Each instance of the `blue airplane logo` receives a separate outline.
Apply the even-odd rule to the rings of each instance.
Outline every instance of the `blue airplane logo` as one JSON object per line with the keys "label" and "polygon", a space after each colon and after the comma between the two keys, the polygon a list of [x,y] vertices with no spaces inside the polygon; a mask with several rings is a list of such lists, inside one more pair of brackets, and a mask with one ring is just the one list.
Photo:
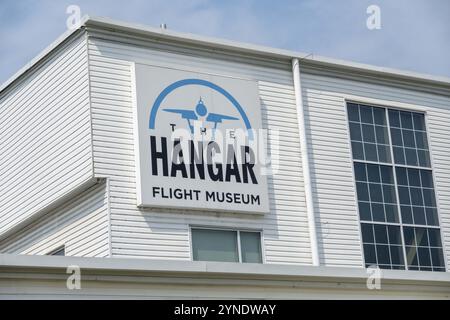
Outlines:
{"label": "blue airplane logo", "polygon": [[218,124],[223,122],[225,120],[239,120],[238,118],[221,114],[211,113],[208,114],[208,110],[200,96],[199,102],[196,104],[195,110],[177,109],[162,109],[166,112],[175,113],[181,115],[182,119],[187,120],[191,133],[194,133],[194,128],[191,122],[197,120],[201,117],[206,117],[206,122],[214,123],[213,132],[213,139],[215,134]]}

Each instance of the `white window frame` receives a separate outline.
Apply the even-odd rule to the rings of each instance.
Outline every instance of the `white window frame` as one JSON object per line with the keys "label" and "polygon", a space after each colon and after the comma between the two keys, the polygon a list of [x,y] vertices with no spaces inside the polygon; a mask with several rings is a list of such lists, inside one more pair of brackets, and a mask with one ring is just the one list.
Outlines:
{"label": "white window frame", "polygon": [[251,232],[260,234],[260,245],[261,259],[261,263],[256,264],[265,264],[265,255],[263,243],[263,230],[259,229],[242,228],[230,227],[216,226],[194,225],[189,225],[189,235],[190,257],[191,261],[200,261],[198,260],[194,260],[193,254],[192,229],[198,229],[216,231],[231,231],[236,232],[238,257],[238,261],[233,263],[247,263],[242,261],[241,245],[240,236],[240,232]]}
{"label": "white window frame", "polygon": [[[346,121],[347,131],[351,160],[354,188],[354,195],[356,202],[356,206],[360,243],[360,247],[362,255],[362,266],[366,268],[361,227],[361,223],[399,226],[402,240],[402,250],[404,258],[405,271],[409,270],[408,266],[405,241],[403,227],[421,227],[426,228],[439,229],[443,253],[445,273],[449,271],[445,240],[442,229],[442,223],[438,192],[436,181],[433,156],[428,123],[428,114],[425,107],[404,103],[390,101],[350,95],[345,95],[343,101]],[[361,221],[359,211],[358,201],[356,189],[356,178],[354,170],[354,161],[369,164],[391,166],[395,185],[399,223],[368,221]],[[363,160],[355,160],[353,157],[352,145],[350,137],[350,122],[348,116],[348,103],[350,103],[382,108],[385,110],[386,122],[389,140],[389,148],[391,155],[391,163],[379,162]],[[418,225],[414,224],[403,223],[401,215],[397,179],[395,167],[400,167],[431,171],[436,202],[437,213],[439,226]],[[407,165],[395,164],[390,126],[389,110],[394,110],[418,113],[422,113],[424,116],[426,137],[427,138],[430,161],[430,167],[415,166]],[[392,269],[396,271],[402,270]],[[424,272],[431,272],[429,271],[421,271]]]}

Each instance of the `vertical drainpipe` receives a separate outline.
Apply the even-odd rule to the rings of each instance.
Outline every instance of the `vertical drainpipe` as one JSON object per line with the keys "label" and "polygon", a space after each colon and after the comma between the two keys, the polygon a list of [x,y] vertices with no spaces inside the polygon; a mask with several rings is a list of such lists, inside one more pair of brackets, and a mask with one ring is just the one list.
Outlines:
{"label": "vertical drainpipe", "polygon": [[318,248],[313,199],[310,171],[310,166],[308,154],[308,149],[306,131],[306,126],[303,103],[301,86],[299,60],[295,57],[292,61],[292,67],[296,102],[297,116],[300,140],[301,153],[304,182],[304,186],[306,203],[306,207],[308,220],[310,240],[312,259],[313,266],[320,266]]}

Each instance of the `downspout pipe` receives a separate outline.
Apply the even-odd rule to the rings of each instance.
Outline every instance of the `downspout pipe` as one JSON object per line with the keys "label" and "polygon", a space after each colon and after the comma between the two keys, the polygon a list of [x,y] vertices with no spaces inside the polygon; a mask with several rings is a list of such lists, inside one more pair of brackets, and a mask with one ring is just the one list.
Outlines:
{"label": "downspout pipe", "polygon": [[299,61],[296,57],[292,61],[292,69],[296,102],[297,116],[300,140],[301,153],[305,195],[310,239],[312,262],[314,266],[320,266],[317,237],[312,189],[311,178],[310,164],[309,160],[306,130],[306,125],[304,113],[304,109],[302,95]]}

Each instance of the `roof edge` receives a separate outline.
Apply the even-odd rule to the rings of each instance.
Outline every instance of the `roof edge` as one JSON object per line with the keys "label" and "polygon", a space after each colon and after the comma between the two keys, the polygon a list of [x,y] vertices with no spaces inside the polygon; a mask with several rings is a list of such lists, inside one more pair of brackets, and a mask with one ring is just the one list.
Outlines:
{"label": "roof edge", "polygon": [[170,30],[152,27],[145,25],[125,22],[103,17],[92,17],[85,15],[81,20],[78,28],[70,29],[65,32],[34,58],[6,81],[0,85],[0,94],[11,85],[34,67],[72,35],[84,27],[102,27],[116,31],[129,32],[145,35],[155,38],[168,39],[181,42],[215,47],[237,52],[281,59],[290,60],[294,58],[298,58],[302,61],[317,65],[332,66],[344,69],[351,70],[397,78],[400,79],[446,87],[450,90],[450,77],[445,77],[419,73],[391,68],[377,66],[345,60],[331,58],[317,55],[258,45],[186,33],[178,32]]}

